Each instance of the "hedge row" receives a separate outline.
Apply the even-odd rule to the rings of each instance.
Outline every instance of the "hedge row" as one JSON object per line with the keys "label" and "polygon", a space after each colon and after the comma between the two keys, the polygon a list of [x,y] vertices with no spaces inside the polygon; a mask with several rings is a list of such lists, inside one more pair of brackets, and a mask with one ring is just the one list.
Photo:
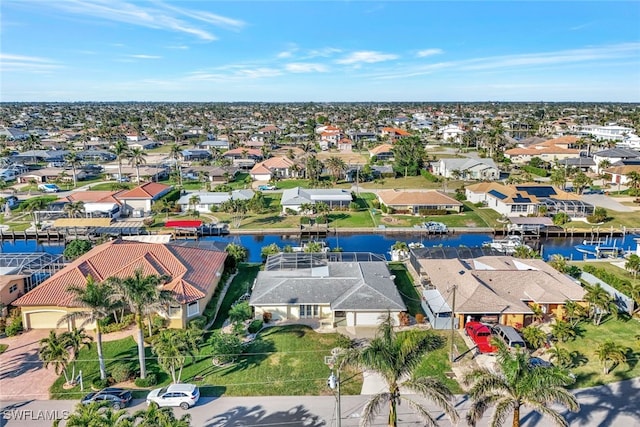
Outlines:
{"label": "hedge row", "polygon": [[630,285],[630,281],[621,278],[603,269],[588,264],[583,267],[583,271],[589,273],[608,284],[620,292],[625,293],[625,294]]}

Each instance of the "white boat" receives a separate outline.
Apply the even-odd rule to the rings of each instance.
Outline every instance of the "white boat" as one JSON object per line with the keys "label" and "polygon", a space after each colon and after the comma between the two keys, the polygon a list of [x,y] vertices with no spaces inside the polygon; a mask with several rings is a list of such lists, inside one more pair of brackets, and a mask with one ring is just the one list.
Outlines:
{"label": "white boat", "polygon": [[408,244],[408,247],[411,249],[420,248],[424,248],[425,246],[425,245],[419,242],[412,242]]}
{"label": "white boat", "polygon": [[446,224],[439,222],[430,221],[428,222],[423,223],[423,228],[430,232],[439,233],[446,233],[448,232],[448,228]]}
{"label": "white boat", "polygon": [[483,243],[483,247],[486,247],[494,249],[499,252],[502,252],[506,254],[511,254],[515,252],[518,247],[525,247],[530,249],[530,247],[523,242],[522,238],[518,235],[510,235],[503,239],[495,239],[489,242]]}
{"label": "white boat", "polygon": [[309,241],[301,243],[301,246],[296,246],[292,247],[292,252],[306,252],[308,247],[310,243],[315,243],[319,244],[321,248],[319,252],[324,253],[329,252],[330,249],[324,241]]}

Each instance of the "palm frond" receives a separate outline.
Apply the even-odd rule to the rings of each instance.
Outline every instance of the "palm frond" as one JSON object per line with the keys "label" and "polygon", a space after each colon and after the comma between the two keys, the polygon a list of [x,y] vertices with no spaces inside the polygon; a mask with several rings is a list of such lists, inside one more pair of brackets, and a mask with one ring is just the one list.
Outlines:
{"label": "palm frond", "polygon": [[447,386],[441,381],[435,378],[429,377],[422,377],[410,380],[409,380],[402,383],[402,385],[414,391],[422,396],[427,398],[432,401],[448,415],[454,423],[458,421],[458,415],[454,407],[453,400],[453,394]]}
{"label": "palm frond", "polygon": [[390,402],[391,399],[393,398],[391,394],[387,392],[383,392],[378,394],[372,395],[365,405],[362,412],[360,425],[363,426],[371,425],[382,408],[382,406]]}

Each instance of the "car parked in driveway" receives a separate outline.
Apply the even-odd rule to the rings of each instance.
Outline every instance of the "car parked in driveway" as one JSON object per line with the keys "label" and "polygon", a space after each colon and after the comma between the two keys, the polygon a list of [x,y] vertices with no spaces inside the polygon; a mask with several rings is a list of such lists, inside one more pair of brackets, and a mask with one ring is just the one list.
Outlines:
{"label": "car parked in driveway", "polygon": [[152,390],[146,397],[147,404],[155,403],[161,407],[179,407],[186,410],[195,405],[199,399],[200,395],[200,392],[197,386],[192,384],[173,384],[165,387]]}
{"label": "car parked in driveway", "polygon": [[275,190],[276,188],[276,186],[272,185],[259,185],[258,188],[259,191],[264,191]]}
{"label": "car parked in driveway", "polygon": [[468,321],[465,326],[465,332],[467,336],[469,336],[476,346],[479,352],[485,354],[489,354],[497,352],[497,347],[493,346],[490,342],[492,335],[490,327],[483,323],[476,321]]}
{"label": "car parked in driveway", "polygon": [[97,392],[93,392],[86,395],[80,402],[84,404],[109,402],[111,406],[116,410],[122,409],[128,405],[132,398],[132,393],[128,390],[117,388],[106,388]]}

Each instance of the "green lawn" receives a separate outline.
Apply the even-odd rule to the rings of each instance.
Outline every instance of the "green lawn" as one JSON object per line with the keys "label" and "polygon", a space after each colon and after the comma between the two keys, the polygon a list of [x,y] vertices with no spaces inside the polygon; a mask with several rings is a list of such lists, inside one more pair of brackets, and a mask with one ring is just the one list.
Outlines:
{"label": "green lawn", "polygon": [[[462,389],[456,380],[446,374],[451,372],[450,351],[450,339],[451,335],[449,331],[431,330],[424,333],[432,333],[442,338],[443,342],[442,346],[426,355],[418,367],[415,372],[415,376],[424,376],[437,378],[444,382],[454,394],[462,394]],[[454,336],[454,342],[457,348],[458,353],[462,354],[468,350],[463,338],[457,332]]]}
{"label": "green lawn", "polygon": [[389,263],[389,270],[395,277],[394,281],[410,315],[414,316],[419,313],[425,315],[421,305],[421,297],[414,285],[413,280],[406,267],[403,263]]}
{"label": "green lawn", "polygon": [[366,228],[375,226],[372,219],[371,215],[368,210],[363,210],[359,211],[342,211],[330,213],[328,216],[329,220],[329,226],[332,228],[348,227],[357,228]]}
{"label": "green lawn", "polygon": [[228,289],[221,305],[217,316],[213,324],[213,328],[221,328],[233,303],[238,300],[239,297],[250,290],[254,280],[260,269],[260,264],[241,264],[238,269],[238,273],[234,278]]}
{"label": "green lawn", "polygon": [[[579,267],[582,269],[587,265],[600,269],[604,270],[622,280],[626,281],[630,283],[640,283],[640,277],[635,277],[630,273],[624,269],[617,266],[609,262],[596,262],[574,261],[570,263]],[[621,292],[625,292],[621,290]]]}
{"label": "green lawn", "polygon": [[[582,322],[579,326],[579,336],[573,341],[558,344],[559,346],[567,349],[571,352],[576,352],[577,359],[583,359],[578,365],[570,370],[576,375],[576,382],[573,386],[577,388],[589,387],[634,378],[640,376],[640,365],[638,361],[640,354],[640,343],[636,337],[640,332],[640,322],[634,319],[626,320],[608,319],[599,326],[594,326],[592,322]],[[628,364],[619,365],[608,374],[604,375],[600,362],[595,353],[598,345],[607,340],[612,340],[628,349],[627,354]]]}

